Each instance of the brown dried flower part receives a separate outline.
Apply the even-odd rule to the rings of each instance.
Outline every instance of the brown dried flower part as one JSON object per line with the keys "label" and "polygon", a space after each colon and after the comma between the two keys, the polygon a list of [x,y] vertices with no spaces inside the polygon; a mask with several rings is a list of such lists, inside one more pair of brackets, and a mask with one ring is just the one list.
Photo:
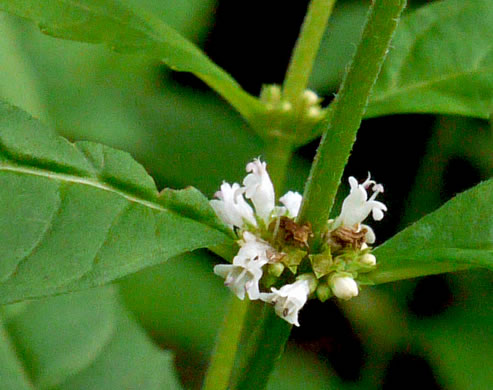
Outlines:
{"label": "brown dried flower part", "polygon": [[365,237],[368,230],[363,227],[359,231],[354,228],[350,228],[342,226],[330,232],[328,236],[328,242],[330,246],[336,249],[351,247],[355,249],[361,249],[362,245],[367,242],[366,241]]}
{"label": "brown dried flower part", "polygon": [[278,252],[274,250],[267,250],[266,253],[267,258],[268,258],[270,263],[277,263],[281,262],[286,255],[286,253],[282,252]]}
{"label": "brown dried flower part", "polygon": [[279,236],[283,237],[283,238],[286,243],[290,243],[296,246],[309,248],[308,241],[313,235],[311,225],[309,222],[302,224],[298,224],[290,218],[284,216],[280,218],[279,229]]}

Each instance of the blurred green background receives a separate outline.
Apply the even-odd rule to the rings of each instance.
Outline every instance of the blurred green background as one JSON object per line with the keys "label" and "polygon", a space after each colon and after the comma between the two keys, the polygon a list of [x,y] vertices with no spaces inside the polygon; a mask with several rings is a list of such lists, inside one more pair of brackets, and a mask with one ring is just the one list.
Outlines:
{"label": "blurred green background", "polygon": [[[222,181],[240,181],[247,161],[262,154],[263,145],[237,113],[193,76],[172,72],[156,61],[115,54],[100,46],[63,41],[42,35],[32,24],[1,13],[0,18],[0,96],[55,127],[63,135],[72,140],[94,140],[130,152],[155,179],[159,187],[181,188],[192,184],[211,197]],[[364,289],[359,297],[345,304],[310,302],[300,315],[301,328],[294,330],[285,355],[269,384],[269,389],[408,389],[490,389],[493,385],[493,373],[484,364],[493,353],[491,273],[479,270],[447,275],[441,275]],[[384,201],[390,209],[385,219],[374,227],[379,243],[464,190],[493,175],[492,123],[475,119],[426,115],[398,115],[364,121],[345,173],[363,179],[368,171],[385,186]],[[308,2],[192,0],[128,0],[147,8],[202,47],[210,57],[234,76],[248,92],[257,94],[264,83],[281,83]],[[206,251],[198,251],[145,270],[118,283],[125,302],[156,343],[175,352],[175,364],[188,388],[198,387],[223,316],[229,293],[211,270],[218,259]],[[357,42],[369,1],[339,1],[331,19],[310,84],[329,103]],[[291,162],[286,188],[301,191],[318,141],[299,149]],[[410,1],[410,9],[429,3],[425,1]]]}

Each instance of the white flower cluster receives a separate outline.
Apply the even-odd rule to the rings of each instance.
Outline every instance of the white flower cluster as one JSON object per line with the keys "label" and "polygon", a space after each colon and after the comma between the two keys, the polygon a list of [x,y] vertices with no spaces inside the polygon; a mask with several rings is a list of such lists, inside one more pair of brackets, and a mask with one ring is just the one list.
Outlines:
{"label": "white flower cluster", "polygon": [[[270,293],[262,292],[259,284],[265,272],[266,266],[278,263],[280,254],[274,244],[264,238],[269,234],[264,234],[275,220],[278,226],[281,218],[288,218],[292,220],[297,217],[302,201],[301,193],[289,191],[278,200],[283,206],[275,206],[275,194],[272,182],[266,169],[266,163],[256,159],[246,165],[247,176],[244,178],[242,187],[237,183],[231,184],[224,182],[210,204],[222,221],[236,231],[240,238],[239,243],[240,249],[231,264],[215,265],[214,272],[225,279],[225,284],[238,298],[243,300],[247,294],[250,300],[260,300],[273,304],[278,315],[290,323],[299,326],[297,314],[317,287],[317,280],[313,274],[304,274],[297,277],[293,283],[283,285],[280,289],[272,288]],[[372,213],[374,220],[381,220],[386,209],[384,204],[375,200],[378,193],[383,192],[383,187],[368,178],[364,183],[360,184],[354,178],[350,177],[351,192],[344,201],[341,214],[330,226],[333,231],[342,227],[352,229],[355,233],[364,232],[366,242],[371,243],[375,242],[375,236],[370,227],[361,223]],[[349,272],[330,272],[327,282],[333,295],[343,300],[358,295],[358,285]],[[376,262],[375,257],[369,253],[363,253],[359,261],[367,266],[374,266]],[[368,200],[367,191],[371,187],[373,193]],[[246,201],[250,200],[254,208]],[[362,249],[368,247],[363,243]]]}
{"label": "white flower cluster", "polygon": [[[310,292],[305,287],[307,283],[296,282],[291,285],[287,285],[278,290],[273,288],[271,293],[260,293],[259,282],[263,274],[263,266],[269,263],[269,254],[276,252],[269,244],[246,229],[250,228],[257,228],[260,223],[268,226],[271,219],[283,215],[287,215],[292,218],[296,217],[300,209],[302,198],[301,194],[290,191],[280,198],[283,207],[276,207],[274,187],[266,169],[266,163],[257,159],[247,164],[246,169],[249,174],[244,178],[242,187],[237,183],[223,183],[220,190],[215,195],[217,199],[212,199],[210,203],[216,213],[226,224],[243,230],[240,248],[231,265],[215,265],[214,272],[225,279],[225,284],[242,300],[247,293],[250,300],[260,299],[275,304],[276,312],[289,322],[298,325],[298,312],[305,303]],[[255,208],[255,215],[251,206],[246,202],[245,197],[251,201]]]}
{"label": "white flower cluster", "polygon": [[[242,187],[237,183],[230,184],[225,182],[221,185],[220,191],[215,194],[216,199],[211,200],[210,203],[213,208],[222,221],[231,227],[235,227],[243,229],[248,225],[254,227],[258,227],[259,220],[265,224],[269,223],[271,217],[286,214],[293,218],[297,216],[301,205],[302,197],[299,193],[290,191],[278,200],[285,206],[283,207],[275,207],[275,194],[273,185],[269,175],[266,169],[266,163],[256,159],[246,165],[246,171],[250,173],[244,178]],[[245,197],[253,202],[255,209],[255,213],[250,205],[246,202]]]}

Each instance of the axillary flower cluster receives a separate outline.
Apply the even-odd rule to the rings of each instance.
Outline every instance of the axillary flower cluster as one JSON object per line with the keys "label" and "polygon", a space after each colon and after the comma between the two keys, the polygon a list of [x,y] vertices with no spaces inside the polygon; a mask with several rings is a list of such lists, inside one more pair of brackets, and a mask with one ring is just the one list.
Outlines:
{"label": "axillary flower cluster", "polygon": [[[364,274],[376,268],[376,259],[369,246],[375,242],[375,234],[369,226],[361,223],[371,214],[374,220],[381,220],[387,208],[383,203],[375,200],[376,196],[383,191],[383,186],[368,178],[360,185],[354,177],[349,178],[350,192],[343,202],[341,213],[336,219],[328,221],[322,249],[313,254],[308,242],[313,234],[309,223],[301,224],[296,222],[302,201],[302,194],[290,191],[278,199],[282,206],[276,206],[275,192],[264,162],[256,159],[246,165],[247,174],[242,185],[235,183],[231,184],[224,182],[210,203],[220,219],[232,229],[237,236],[240,249],[231,264],[215,265],[214,272],[225,279],[225,285],[240,299],[260,300],[273,304],[277,314],[290,323],[299,326],[298,313],[310,297],[324,301],[333,296],[342,299],[348,299],[357,296],[361,285],[371,283],[364,279]],[[368,198],[369,189],[373,194]],[[254,208],[246,201],[250,200]]]}

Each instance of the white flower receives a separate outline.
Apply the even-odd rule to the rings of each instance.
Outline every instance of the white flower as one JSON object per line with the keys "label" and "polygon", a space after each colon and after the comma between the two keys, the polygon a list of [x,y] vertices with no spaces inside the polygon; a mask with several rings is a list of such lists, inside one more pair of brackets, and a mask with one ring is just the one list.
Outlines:
{"label": "white flower", "polygon": [[271,287],[272,293],[260,293],[260,299],[266,302],[274,304],[276,313],[288,322],[297,326],[299,326],[298,317],[299,310],[304,306],[310,293],[310,284],[308,280],[299,280],[291,284],[284,285],[280,290]]}
{"label": "white flower", "polygon": [[283,196],[278,200],[286,207],[286,208],[291,218],[296,218],[299,212],[300,206],[301,208],[302,199],[302,195],[297,192],[289,191]]}
{"label": "white flower", "polygon": [[347,300],[358,295],[358,286],[352,277],[335,274],[330,281],[330,285],[333,293],[336,297]]}
{"label": "white flower", "polygon": [[246,169],[249,174],[244,178],[243,183],[245,187],[245,195],[247,199],[251,199],[255,207],[257,215],[267,223],[270,215],[274,208],[275,204],[275,196],[273,184],[266,169],[266,163],[262,162],[258,159],[255,160],[247,164]]}
{"label": "white flower", "polygon": [[[349,179],[351,189],[349,194],[344,200],[341,213],[334,222],[335,229],[341,225],[346,227],[355,228],[359,231],[362,228],[367,229],[367,241],[372,244],[375,240],[375,236],[372,229],[366,225],[360,225],[372,212],[373,219],[377,221],[382,219],[384,215],[382,211],[387,211],[387,207],[381,202],[374,200],[379,193],[384,191],[383,186],[370,179],[370,175],[364,183],[358,184],[357,180],[352,175]],[[367,189],[372,186],[373,195],[368,200]]]}
{"label": "white flower", "polygon": [[232,185],[226,182],[221,185],[221,189],[214,195],[219,199],[214,199],[210,201],[210,204],[222,221],[231,227],[236,226],[240,228],[244,226],[244,220],[256,227],[256,222],[252,208],[245,200],[243,196],[243,190],[237,182]]}
{"label": "white flower", "polygon": [[269,260],[267,256],[267,251],[272,250],[269,244],[259,239],[254,235],[246,231],[243,234],[243,240],[240,244],[240,250],[233,260],[233,264],[222,264],[214,266],[214,272],[225,279],[225,283],[239,299],[243,300],[246,292],[251,300],[259,299],[260,295],[259,286],[259,282],[263,273],[262,268]]}

